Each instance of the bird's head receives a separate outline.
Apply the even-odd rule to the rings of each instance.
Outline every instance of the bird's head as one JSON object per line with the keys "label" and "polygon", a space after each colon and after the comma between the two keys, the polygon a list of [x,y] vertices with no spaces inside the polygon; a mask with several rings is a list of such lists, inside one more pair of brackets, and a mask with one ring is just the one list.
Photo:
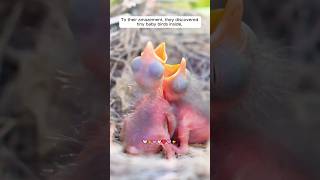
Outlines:
{"label": "bird's head", "polygon": [[167,55],[165,49],[165,43],[161,43],[159,46],[154,49],[153,44],[149,41],[141,54],[142,55],[135,58],[131,61],[131,70],[132,68],[134,78],[138,85],[147,90],[156,89],[162,86],[162,83],[164,75],[165,68],[164,65],[165,64],[167,59]]}

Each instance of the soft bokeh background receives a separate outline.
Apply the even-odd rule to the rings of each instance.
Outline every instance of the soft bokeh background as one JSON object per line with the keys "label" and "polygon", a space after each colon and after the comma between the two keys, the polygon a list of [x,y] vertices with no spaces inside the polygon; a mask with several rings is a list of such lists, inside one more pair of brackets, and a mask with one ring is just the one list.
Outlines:
{"label": "soft bokeh background", "polygon": [[293,117],[292,122],[297,124],[299,128],[297,128],[294,136],[292,136],[292,140],[296,142],[292,149],[313,172],[318,172],[318,168],[320,164],[320,146],[319,142],[320,136],[320,76],[320,13],[320,2],[316,0],[310,0],[306,1],[302,0],[285,0],[281,1],[271,0],[261,0],[257,1],[245,1],[245,9],[244,20],[256,33],[258,37],[267,37],[280,45],[279,50],[284,51],[288,59],[298,66],[296,74],[299,74],[291,100],[291,108],[293,108]]}
{"label": "soft bokeh background", "polygon": [[[53,1],[49,0],[2,0],[0,4],[0,180],[15,180],[20,179],[29,180],[45,179],[60,171],[71,173],[71,169],[75,167],[74,159],[78,159],[78,153],[85,147],[85,143],[88,136],[83,133],[92,124],[96,124],[102,121],[105,122],[105,114],[106,78],[102,76],[102,81],[95,72],[105,75],[106,70],[106,62],[105,55],[107,50],[106,43],[108,35],[102,33],[103,27],[98,27],[98,22],[102,17],[100,6],[102,1],[96,0],[90,1],[72,0],[68,1],[60,0]],[[105,69],[102,70],[92,70],[94,62]],[[107,149],[104,155],[99,158],[107,162]],[[107,122],[99,127],[104,128]],[[86,9],[87,14],[83,14]]]}
{"label": "soft bokeh background", "polygon": [[[286,0],[282,1],[268,0],[251,1],[245,0],[244,16],[243,21],[251,27],[256,35],[259,42],[255,45],[259,58],[254,59],[256,71],[252,74],[253,80],[249,83],[254,90],[250,91],[242,98],[239,106],[227,112],[229,122],[220,126],[220,139],[216,138],[214,149],[214,157],[220,157],[220,164],[214,164],[217,174],[228,174],[235,179],[250,179],[258,176],[271,179],[269,176],[274,176],[280,178],[281,174],[299,179],[307,179],[307,176],[316,176],[310,179],[319,179],[320,175],[318,168],[320,163],[319,148],[319,110],[320,106],[319,81],[320,68],[319,59],[319,1],[311,1],[296,0],[292,1]],[[273,150],[284,149],[284,153],[274,154],[269,158],[258,161],[256,169],[248,166],[256,157],[255,153],[263,153],[269,150],[268,156]],[[242,156],[241,151],[224,149],[224,144],[231,146],[238,143],[250,154],[237,162],[236,158]],[[257,139],[246,142],[245,137],[240,135],[241,130],[245,132],[247,128],[255,133],[250,132],[249,136]],[[255,141],[264,143],[266,139],[271,140],[266,146],[259,150],[251,150],[257,147]],[[290,154],[289,162],[290,166],[280,164],[288,161],[281,159]],[[231,165],[239,163],[235,170],[228,169]],[[225,134],[223,127],[229,127],[233,129]],[[303,178],[293,173],[300,172],[305,173]],[[262,138],[254,135],[254,133],[263,134]],[[268,164],[268,159],[275,163],[273,165]],[[227,164],[223,167],[223,162],[236,162]],[[228,134],[234,142],[227,140]],[[268,171],[268,166],[272,166],[274,168]],[[237,156],[228,158],[228,151],[230,156]],[[247,169],[253,171],[248,174]],[[224,168],[227,171],[218,171]],[[246,174],[241,176],[235,173]],[[284,172],[289,169],[289,173]],[[261,169],[259,172],[259,164]]]}

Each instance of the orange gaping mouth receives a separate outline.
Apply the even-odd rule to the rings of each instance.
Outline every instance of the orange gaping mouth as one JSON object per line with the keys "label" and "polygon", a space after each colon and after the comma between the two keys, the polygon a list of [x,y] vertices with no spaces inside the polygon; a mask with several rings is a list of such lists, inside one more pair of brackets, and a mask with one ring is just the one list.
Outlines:
{"label": "orange gaping mouth", "polygon": [[169,64],[165,64],[165,74],[163,82],[163,93],[165,97],[168,101],[174,101],[180,99],[185,93],[188,87],[189,81],[188,83],[189,79],[187,77],[186,61],[183,57],[180,63],[181,64],[172,64],[174,65]]}
{"label": "orange gaping mouth", "polygon": [[[168,94],[172,97],[176,97],[178,95],[182,95],[185,91],[188,85],[187,71],[186,66],[186,59],[182,58],[181,62],[178,64],[170,64],[166,63],[168,58],[167,56],[165,42],[161,43],[155,48],[153,48],[153,44],[149,41],[141,54],[141,58],[136,59],[131,62],[132,67],[136,72],[140,73],[139,75],[140,79],[135,80],[141,85],[150,84],[155,84],[155,82],[162,83],[161,86],[164,94]],[[143,62],[144,63],[149,66],[143,66]],[[158,77],[158,73],[160,77],[156,79],[153,77]],[[160,61],[161,65],[157,65]],[[150,83],[146,83],[148,79]],[[153,61],[159,61],[156,63]],[[161,73],[159,73],[161,69],[162,67]],[[142,67],[145,68],[141,70]],[[159,84],[157,83],[157,88]],[[158,67],[161,66],[161,68]]]}
{"label": "orange gaping mouth", "polygon": [[165,72],[164,74],[165,78],[169,77],[176,73],[180,66],[180,64],[165,64]]}
{"label": "orange gaping mouth", "polygon": [[165,81],[171,81],[175,79],[179,74],[183,74],[181,75],[186,76],[186,59],[184,58],[183,57],[180,63],[181,64],[165,64],[165,71],[164,75],[165,77]]}
{"label": "orange gaping mouth", "polygon": [[158,45],[154,50],[153,45],[151,41],[148,41],[146,46],[145,48],[141,54],[142,57],[146,57],[143,59],[150,59],[150,57],[154,57],[158,60],[163,64],[165,64],[167,60],[167,54],[165,48],[165,43],[163,42]]}
{"label": "orange gaping mouth", "polygon": [[[177,75],[182,73],[184,74],[186,70],[186,61],[183,57],[182,59],[180,63],[181,64],[167,64],[166,62],[168,58],[167,59],[166,47],[164,42],[160,43],[154,50],[152,43],[149,41],[146,46],[146,47],[142,53],[141,52],[141,56],[147,56],[154,57],[161,62],[164,66],[165,71],[164,72],[164,78],[168,80],[174,79]],[[147,59],[149,58],[144,58]]]}
{"label": "orange gaping mouth", "polygon": [[167,54],[165,48],[165,43],[163,42],[159,44],[155,49],[155,53],[159,60],[164,64],[166,63],[167,59]]}

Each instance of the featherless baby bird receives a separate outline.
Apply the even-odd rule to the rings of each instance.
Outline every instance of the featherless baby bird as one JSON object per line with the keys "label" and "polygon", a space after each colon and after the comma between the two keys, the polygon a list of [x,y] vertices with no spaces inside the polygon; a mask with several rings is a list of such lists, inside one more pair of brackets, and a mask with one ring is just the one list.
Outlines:
{"label": "featherless baby bird", "polygon": [[[210,135],[209,106],[209,102],[205,103],[204,99],[200,97],[198,91],[195,90],[195,83],[191,83],[191,79],[196,80],[186,68],[186,61],[183,57],[180,64],[170,64],[166,63],[167,59],[167,54],[165,48],[165,43],[162,43],[154,50],[158,57],[155,62],[145,63],[143,62],[142,57],[137,57],[132,61],[131,66],[134,73],[134,78],[138,85],[142,87],[146,92],[148,94],[155,92],[161,94],[165,101],[170,104],[170,109],[173,111],[177,124],[173,130],[174,134],[173,139],[178,143],[170,147],[172,147],[178,154],[183,154],[187,152],[189,143],[204,143],[209,139]],[[162,107],[161,103],[159,103],[159,107]],[[142,55],[143,57],[145,52],[144,51]],[[142,103],[148,103],[146,101]],[[149,131],[150,128],[145,131]]]}
{"label": "featherless baby bird", "polygon": [[158,153],[162,148],[167,158],[171,158],[175,154],[172,143],[165,143],[170,141],[176,127],[176,119],[172,111],[170,104],[164,99],[162,89],[162,83],[164,76],[164,64],[166,60],[166,55],[164,51],[164,44],[161,44],[154,50],[152,43],[148,42],[141,55],[133,59],[131,63],[131,67],[133,71],[135,81],[147,92],[138,100],[133,113],[127,116],[124,120],[124,126],[121,134],[124,144],[125,152],[136,155],[141,154],[149,154]]}
{"label": "featherless baby bird", "polygon": [[170,65],[172,64],[166,64],[165,67],[166,72],[163,84],[163,88],[165,99],[169,102],[173,109],[178,122],[178,125],[174,136],[179,143],[179,148],[175,148],[175,151],[180,154],[184,154],[188,152],[188,144],[200,144],[205,143],[209,140],[210,136],[210,110],[209,97],[201,97],[200,90],[197,85],[197,80],[194,76],[186,67],[187,63],[186,59],[182,58],[180,64]]}

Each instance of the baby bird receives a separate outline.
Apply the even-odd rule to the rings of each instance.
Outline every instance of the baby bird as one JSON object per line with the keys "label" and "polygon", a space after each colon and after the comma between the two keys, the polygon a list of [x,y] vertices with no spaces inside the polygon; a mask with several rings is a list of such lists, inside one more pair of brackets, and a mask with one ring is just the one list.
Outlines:
{"label": "baby bird", "polygon": [[[198,93],[195,87],[188,87],[192,78],[191,73],[186,68],[186,61],[183,57],[180,64],[166,64],[167,56],[164,42],[157,47],[155,52],[158,56],[157,60],[163,64],[164,69],[160,68],[163,73],[163,78],[161,79],[154,78],[154,76],[150,70],[143,69],[144,67],[140,57],[135,58],[132,62],[132,68],[134,72],[134,78],[138,84],[145,89],[149,93],[157,89],[161,95],[162,92],[165,100],[169,102],[174,112],[174,115],[178,122],[177,128],[175,130],[175,137],[180,143],[179,148],[172,146],[172,147],[177,153],[182,154],[188,152],[188,143],[204,143],[210,138],[209,103],[205,103],[201,97],[195,97]],[[195,86],[194,82],[191,86]],[[152,62],[151,64],[156,62]]]}
{"label": "baby bird", "polygon": [[133,59],[131,63],[131,67],[133,71],[135,81],[147,92],[136,104],[134,112],[124,119],[124,126],[122,131],[122,135],[125,151],[130,154],[151,154],[158,153],[162,148],[167,158],[171,158],[175,153],[173,150],[173,144],[168,143],[172,136],[176,127],[176,119],[172,111],[169,103],[163,98],[162,85],[164,74],[164,64],[166,60],[166,55],[164,51],[164,44],[161,44],[154,50],[152,43],[148,42],[144,50],[141,55]]}
{"label": "baby bird", "polygon": [[165,71],[166,71],[164,80],[163,85],[164,96],[166,100],[170,103],[174,110],[175,115],[177,119],[178,123],[177,130],[176,128],[175,136],[179,142],[179,148],[174,146],[175,151],[180,154],[184,154],[188,152],[188,144],[194,144],[205,143],[210,137],[210,131],[209,108],[210,110],[209,102],[206,103],[204,99],[199,96],[199,90],[196,90],[195,83],[190,83],[195,80],[191,74],[186,68],[186,60],[182,57],[181,63],[176,65],[166,65]]}

